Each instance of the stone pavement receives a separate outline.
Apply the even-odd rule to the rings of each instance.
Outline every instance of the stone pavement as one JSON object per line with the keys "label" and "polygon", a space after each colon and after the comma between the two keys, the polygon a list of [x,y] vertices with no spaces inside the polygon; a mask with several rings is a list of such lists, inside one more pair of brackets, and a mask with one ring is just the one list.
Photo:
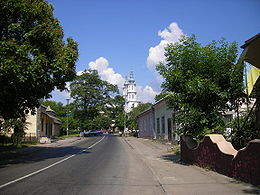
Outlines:
{"label": "stone pavement", "polygon": [[171,147],[171,145],[164,144],[140,138],[128,137],[123,137],[124,141],[128,144],[147,165],[153,173],[156,179],[160,184],[164,190],[166,194],[194,195],[196,194],[200,195],[217,194],[225,195],[236,194],[260,194],[260,188],[255,187],[250,184],[244,183],[209,170],[203,169],[199,167],[193,165],[185,164],[180,161],[178,156],[172,153],[167,152]]}

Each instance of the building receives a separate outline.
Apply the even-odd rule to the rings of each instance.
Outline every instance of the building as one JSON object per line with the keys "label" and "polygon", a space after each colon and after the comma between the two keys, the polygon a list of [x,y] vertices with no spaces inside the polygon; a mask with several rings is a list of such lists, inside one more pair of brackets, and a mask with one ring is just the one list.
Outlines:
{"label": "building", "polygon": [[41,105],[38,109],[37,107],[36,113],[35,115],[29,114],[26,118],[27,126],[27,130],[25,130],[26,136],[34,137],[38,140],[42,140],[40,139],[45,138],[45,140],[49,140],[46,138],[52,138],[52,137],[60,135],[59,126],[61,125],[61,121],[57,117],[55,112],[49,107],[47,107],[43,105]]}
{"label": "building", "polygon": [[156,138],[156,134],[154,128],[154,110],[151,106],[150,108],[146,110],[139,114],[137,118],[138,122],[139,132],[139,137],[150,139]]}
{"label": "building", "polygon": [[167,107],[166,100],[165,98],[157,102],[153,105],[154,110],[155,124],[156,138],[159,139],[171,141],[175,142],[180,140],[176,130],[176,124],[174,120],[174,110]]}
{"label": "building", "polygon": [[174,120],[174,113],[173,109],[168,108],[165,97],[159,101],[154,104],[148,109],[138,115],[139,136],[145,138],[150,138],[159,139],[167,141],[177,142],[181,139],[177,133],[177,128],[176,124]]}
{"label": "building", "polygon": [[133,72],[130,73],[130,78],[128,79],[126,78],[123,88],[123,96],[125,99],[125,108],[124,108],[126,113],[128,113],[133,109],[131,108],[137,107],[138,103],[137,99],[137,95],[135,79],[134,80]]}
{"label": "building", "polygon": [[[244,50],[242,54],[241,55],[242,59],[247,62],[259,69],[260,69],[260,57],[259,53],[260,49],[260,32],[253,37],[246,41],[245,40],[245,44],[240,47],[244,49]],[[257,130],[260,130],[260,105],[259,101],[260,97],[260,81],[259,76],[254,85],[255,85],[256,93],[256,101],[253,107],[255,110],[257,122],[256,127]]]}

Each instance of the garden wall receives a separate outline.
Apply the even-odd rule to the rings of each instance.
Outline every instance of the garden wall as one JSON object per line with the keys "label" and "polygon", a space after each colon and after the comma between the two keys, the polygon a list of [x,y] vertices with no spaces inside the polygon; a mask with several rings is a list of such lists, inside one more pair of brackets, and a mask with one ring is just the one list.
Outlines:
{"label": "garden wall", "polygon": [[255,185],[260,185],[260,140],[254,140],[248,143],[247,147],[244,148],[238,151],[234,149],[231,143],[227,142],[223,136],[218,134],[211,134],[204,137],[202,141],[199,145],[189,136],[181,136],[181,159],[197,165],[202,167],[206,167],[214,170],[219,173],[223,174],[227,176],[236,178],[243,181],[251,183]]}

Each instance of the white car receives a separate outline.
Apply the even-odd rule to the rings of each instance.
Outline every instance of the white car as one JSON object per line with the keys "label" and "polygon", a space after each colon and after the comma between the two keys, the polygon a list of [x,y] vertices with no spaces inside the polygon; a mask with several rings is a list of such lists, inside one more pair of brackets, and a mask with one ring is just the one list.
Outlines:
{"label": "white car", "polygon": [[84,130],[84,137],[97,136],[102,134],[102,132],[97,130],[90,130],[85,132]]}

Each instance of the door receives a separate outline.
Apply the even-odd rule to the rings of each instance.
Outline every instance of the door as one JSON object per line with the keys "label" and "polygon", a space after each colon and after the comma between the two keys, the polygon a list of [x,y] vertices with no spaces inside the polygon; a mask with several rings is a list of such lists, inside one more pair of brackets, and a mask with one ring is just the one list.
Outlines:
{"label": "door", "polygon": [[168,129],[168,140],[171,141],[172,141],[172,127],[171,118],[169,118],[167,119]]}

